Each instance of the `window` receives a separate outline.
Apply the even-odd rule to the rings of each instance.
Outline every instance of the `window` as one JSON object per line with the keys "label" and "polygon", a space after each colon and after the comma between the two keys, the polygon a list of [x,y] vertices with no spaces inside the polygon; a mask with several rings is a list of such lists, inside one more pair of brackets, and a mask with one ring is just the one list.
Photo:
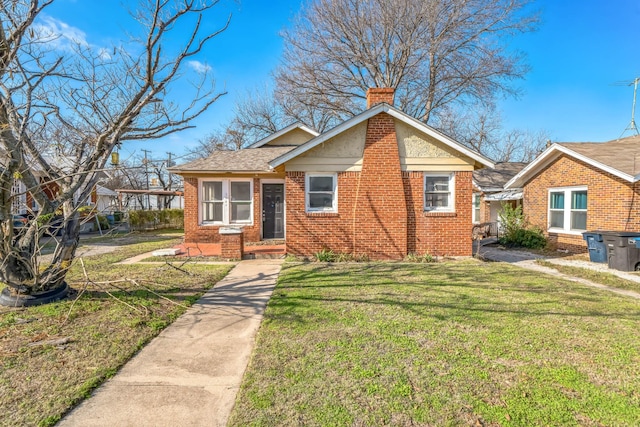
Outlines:
{"label": "window", "polygon": [[549,229],[556,229],[569,232],[574,231],[582,231],[586,230],[587,220],[587,189],[583,187],[575,188],[551,189],[549,193]]}
{"label": "window", "polygon": [[472,218],[474,223],[479,223],[481,222],[480,217],[480,212],[481,194],[479,193],[474,193],[473,196],[473,218]]}
{"label": "window", "polygon": [[454,211],[454,174],[448,174],[446,175],[425,175],[424,180],[424,211]]}
{"label": "window", "polygon": [[203,182],[202,186],[203,190],[203,205],[202,222],[223,222],[223,208],[224,202],[222,194],[223,181],[212,181],[210,182]]}
{"label": "window", "polygon": [[230,180],[209,180],[201,182],[202,206],[201,217],[202,223],[233,224],[251,224],[253,207],[252,183],[250,180]]}
{"label": "window", "polygon": [[231,192],[230,190],[231,198],[231,223],[246,222],[251,222],[252,203],[251,186],[251,182],[245,181],[244,182],[238,181],[232,181],[230,184]]}
{"label": "window", "polygon": [[337,212],[337,178],[336,174],[306,174],[306,212]]}

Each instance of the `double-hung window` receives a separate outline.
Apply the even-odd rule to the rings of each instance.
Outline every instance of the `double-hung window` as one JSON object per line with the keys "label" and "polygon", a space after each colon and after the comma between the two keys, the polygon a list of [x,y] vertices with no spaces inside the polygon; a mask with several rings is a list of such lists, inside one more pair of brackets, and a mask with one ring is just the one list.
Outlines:
{"label": "double-hung window", "polygon": [[587,222],[587,187],[574,187],[570,188],[549,189],[549,210],[548,214],[550,231],[555,231],[578,232],[586,230]]}
{"label": "double-hung window", "polygon": [[439,211],[452,212],[455,210],[454,193],[454,173],[449,174],[425,174],[424,179],[424,211]]}
{"label": "double-hung window", "polygon": [[337,212],[337,174],[330,174],[308,173],[305,176],[305,199],[307,212]]}
{"label": "double-hung window", "polygon": [[251,180],[237,180],[221,179],[219,180],[205,180],[201,182],[201,220],[203,224],[252,224],[253,200],[253,192]]}

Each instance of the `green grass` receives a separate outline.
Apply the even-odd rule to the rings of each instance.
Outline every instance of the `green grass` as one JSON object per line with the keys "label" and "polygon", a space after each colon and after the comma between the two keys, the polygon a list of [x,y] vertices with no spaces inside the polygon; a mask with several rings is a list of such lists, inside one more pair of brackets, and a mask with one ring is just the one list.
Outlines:
{"label": "green grass", "polygon": [[[115,281],[126,277],[136,280],[141,286],[125,282],[88,286],[77,301],[73,301],[84,288],[84,275],[77,261],[66,278],[74,291],[71,299],[47,305],[22,309],[0,308],[0,426],[30,425],[53,425],[67,411],[87,396],[106,379],[114,375],[121,366],[164,328],[173,321],[206,290],[227,274],[232,265],[200,265],[191,263],[182,267],[189,275],[166,265],[118,265],[114,263],[135,255],[174,244],[175,235],[165,236],[164,232],[142,233],[115,238],[120,247],[115,251],[98,256],[82,258],[91,280],[98,282]],[[33,344],[41,341],[68,337],[70,342],[61,346]],[[169,298],[176,303],[171,303],[162,297]]]}
{"label": "green grass", "polygon": [[[640,293],[640,282],[624,279],[614,274],[579,267],[562,265],[543,260],[537,260],[536,262],[541,265],[550,268],[552,268],[564,274],[584,279],[601,284],[616,288],[634,291]],[[629,272],[629,274],[636,274],[632,272]]]}
{"label": "green grass", "polygon": [[603,425],[640,426],[640,302],[504,264],[465,262],[431,264],[285,265],[265,314],[256,345],[230,420],[230,426],[303,425],[307,426],[450,425],[534,426],[539,425],[599,426]]}

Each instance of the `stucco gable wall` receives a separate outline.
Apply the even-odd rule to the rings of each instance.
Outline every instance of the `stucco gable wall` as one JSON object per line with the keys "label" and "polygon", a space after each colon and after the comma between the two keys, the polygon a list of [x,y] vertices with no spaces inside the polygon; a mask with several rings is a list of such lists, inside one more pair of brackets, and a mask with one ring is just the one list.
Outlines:
{"label": "stucco gable wall", "polygon": [[461,153],[429,135],[423,133],[403,122],[396,120],[395,124],[398,143],[401,166],[403,171],[474,171],[474,161]]}
{"label": "stucco gable wall", "polygon": [[367,122],[363,122],[341,133],[295,158],[286,163],[286,171],[316,172],[333,171],[331,172],[360,171],[362,166],[362,160],[366,138]]}
{"label": "stucco gable wall", "polygon": [[314,136],[299,128],[296,128],[277,138],[269,142],[265,145],[273,146],[290,145],[300,145],[308,141],[314,137]]}
{"label": "stucco gable wall", "polygon": [[[402,171],[426,171],[437,172],[470,171],[474,170],[474,161],[452,148],[430,136],[420,132],[402,121],[394,120]],[[330,139],[286,163],[286,171],[317,172],[331,171],[335,172],[352,171],[361,171],[367,125],[366,121]]]}
{"label": "stucco gable wall", "polygon": [[[523,208],[531,224],[537,226],[546,231],[548,227],[548,196],[550,188],[581,186],[587,186],[588,201],[587,210],[587,230],[603,230],[640,231],[640,185],[634,185],[622,179],[569,156],[562,155],[528,181],[524,187]],[[586,245],[581,235],[574,235],[563,233],[550,233],[550,240],[562,249],[567,249],[573,252],[586,252]]]}

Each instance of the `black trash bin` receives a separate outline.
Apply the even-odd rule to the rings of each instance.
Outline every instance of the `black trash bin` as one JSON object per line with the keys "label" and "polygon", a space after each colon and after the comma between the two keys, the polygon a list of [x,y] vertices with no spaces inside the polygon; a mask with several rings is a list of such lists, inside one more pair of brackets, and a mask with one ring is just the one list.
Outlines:
{"label": "black trash bin", "polygon": [[640,249],[636,245],[636,238],[640,237],[640,232],[612,231],[602,231],[601,234],[607,249],[607,258],[609,268],[624,271],[629,271],[640,270]]}
{"label": "black trash bin", "polygon": [[590,231],[582,233],[583,238],[587,243],[589,253],[590,261],[597,263],[608,263],[607,251],[607,247],[603,240],[602,233],[601,231]]}

